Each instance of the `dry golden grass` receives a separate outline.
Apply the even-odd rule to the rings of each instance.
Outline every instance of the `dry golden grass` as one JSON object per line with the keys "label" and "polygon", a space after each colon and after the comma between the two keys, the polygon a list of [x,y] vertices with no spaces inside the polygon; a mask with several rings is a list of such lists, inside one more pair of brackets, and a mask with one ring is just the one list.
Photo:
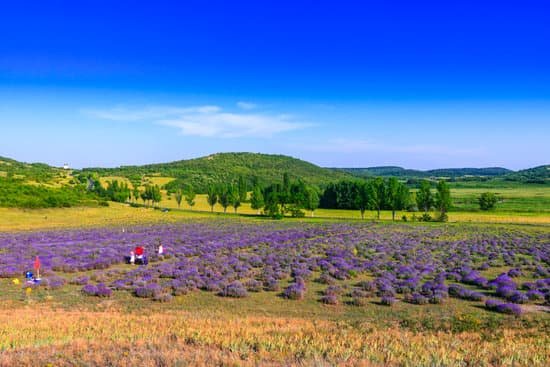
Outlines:
{"label": "dry golden grass", "polygon": [[175,180],[176,179],[172,177],[154,176],[149,176],[148,179],[149,183],[160,186],[161,188],[164,184],[165,185],[170,182]]}
{"label": "dry golden grass", "polygon": [[[550,224],[550,213],[538,212],[502,212],[495,211],[491,212],[448,212],[450,222],[496,223],[504,224],[508,223],[513,224]],[[314,218],[356,219],[360,221],[361,217],[359,210],[318,209],[314,213]],[[196,211],[210,212],[211,209],[206,200],[206,195],[197,195],[195,200],[196,204],[192,209]],[[243,203],[238,209],[238,213],[243,214],[257,214],[257,210],[252,209],[249,203]],[[169,199],[165,196],[159,205],[170,208],[178,208],[177,203],[173,196]],[[410,221],[414,213],[406,212],[396,212],[395,219],[400,221],[403,215],[407,216]],[[365,219],[369,220],[373,220],[377,218],[377,211],[365,211]],[[391,211],[381,211],[381,220],[391,220],[392,216]],[[219,213],[223,213],[223,208],[218,203],[214,208],[214,212]],[[184,200],[182,200],[181,209],[189,210],[191,209]],[[227,207],[227,213],[233,213],[234,211],[232,207]],[[311,212],[306,212],[307,217],[311,217]],[[417,218],[423,213],[416,213]],[[437,215],[433,212],[432,217]]]}
{"label": "dry golden grass", "polygon": [[142,208],[132,208],[125,204],[111,203],[109,207],[86,207],[42,209],[28,209],[0,208],[0,231],[14,231],[48,229],[121,225],[127,226],[131,225],[149,223],[167,223],[194,218],[207,216],[208,214],[200,213],[174,212],[164,213],[157,210]]}
{"label": "dry golden grass", "polygon": [[112,176],[107,176],[103,177],[100,177],[99,181],[103,187],[107,188],[107,186],[108,182],[117,181],[119,181],[119,183],[126,183],[130,189],[133,189],[133,186],[129,179],[125,178],[126,177]]}
{"label": "dry golden grass", "polygon": [[310,319],[235,315],[197,315],[182,311],[167,313],[153,313],[145,311],[143,316],[115,311],[99,312],[54,310],[44,307],[0,311],[0,366],[23,365],[119,365],[123,366],[196,365],[228,364],[233,365],[271,364],[330,365],[336,364],[351,365],[466,366],[547,366],[549,361],[550,336],[535,330],[503,330],[495,334],[432,332],[415,333],[395,327],[387,329],[372,328],[367,324],[353,326],[343,322]]}
{"label": "dry golden grass", "polygon": [[[11,231],[32,230],[119,225],[125,226],[150,223],[169,223],[196,218],[211,218],[210,209],[203,195],[197,195],[197,204],[191,212],[186,204],[182,202],[182,211],[175,210],[165,213],[157,210],[142,208],[132,208],[125,204],[111,202],[109,207],[87,207],[40,209],[28,209],[0,208],[0,231]],[[530,213],[483,213],[451,212],[449,216],[449,222],[457,222],[546,225],[550,224],[550,215],[546,215]],[[315,212],[315,218],[322,219],[322,218],[349,219],[360,220],[359,211],[339,210],[324,210],[320,209]],[[257,212],[251,209],[249,204],[245,203],[237,212],[241,214],[256,214]],[[176,200],[164,200],[160,206],[171,208],[177,208]],[[376,212],[366,212],[365,220],[372,220],[376,218]],[[384,220],[391,220],[391,212],[384,211],[380,217]],[[213,210],[219,217],[224,210],[218,204]],[[398,213],[396,219],[400,219],[403,214],[407,215],[410,219],[411,213]],[[228,208],[228,213],[233,213],[232,208]]]}

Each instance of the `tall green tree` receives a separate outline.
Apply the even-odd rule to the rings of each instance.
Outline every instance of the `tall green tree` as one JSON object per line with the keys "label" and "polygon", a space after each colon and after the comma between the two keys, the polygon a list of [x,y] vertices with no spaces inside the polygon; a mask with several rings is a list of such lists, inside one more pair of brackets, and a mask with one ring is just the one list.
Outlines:
{"label": "tall green tree", "polygon": [[431,191],[431,186],[429,180],[423,180],[420,182],[420,186],[416,194],[416,202],[419,209],[425,211],[423,212],[427,212],[432,208],[434,204],[434,199],[433,195]]}
{"label": "tall green tree", "polygon": [[305,203],[307,200],[307,188],[305,183],[303,180],[299,180],[290,184],[290,193],[288,197],[288,203],[293,204],[298,207],[301,208],[305,207]]}
{"label": "tall green tree", "polygon": [[153,203],[153,206],[160,203],[162,199],[162,195],[160,189],[161,188],[157,185],[153,185],[151,189],[151,199]]}
{"label": "tall green tree", "polygon": [[307,185],[305,192],[304,209],[309,210],[311,213],[311,217],[315,216],[314,215],[314,211],[318,208],[320,200],[319,195],[317,191],[314,187],[308,186]]}
{"label": "tall green tree", "polygon": [[440,213],[440,216],[443,217],[449,210],[452,204],[450,189],[448,185],[445,180],[439,180],[437,187],[437,191],[435,197],[435,205]]}
{"label": "tall green tree", "polygon": [[140,191],[138,185],[134,185],[133,192],[133,197],[136,204],[140,197]]}
{"label": "tall green tree", "polygon": [[251,196],[251,208],[255,210],[257,210],[257,214],[259,214],[260,209],[264,207],[264,199],[262,191],[260,187],[258,186],[254,186]]}
{"label": "tall green tree", "polygon": [[194,187],[189,187],[185,194],[185,198],[186,202],[189,206],[191,210],[193,210],[193,206],[197,203],[195,203],[196,194],[193,188]]}
{"label": "tall green tree", "polygon": [[286,171],[283,175],[283,182],[282,187],[279,188],[278,193],[278,202],[280,205],[280,209],[282,214],[284,215],[286,210],[286,206],[291,200],[291,184],[289,175]]}
{"label": "tall green tree", "polygon": [[142,199],[143,203],[143,205],[147,206],[148,195],[147,188],[144,189],[144,190],[140,192],[140,198]]}
{"label": "tall green tree", "polygon": [[207,189],[207,201],[211,208],[211,212],[213,212],[214,208],[214,207],[218,201],[218,191],[215,185],[209,185]]}
{"label": "tall green tree", "polygon": [[232,189],[231,185],[224,185],[220,187],[219,198],[219,202],[222,207],[223,207],[224,213],[226,213],[227,207],[231,205],[232,195]]}
{"label": "tall green tree", "polygon": [[154,191],[152,186],[148,184],[147,183],[144,190],[140,195],[144,203],[147,207],[149,204],[149,202],[153,203],[153,191]]}
{"label": "tall green tree", "polygon": [[183,198],[183,193],[181,189],[182,188],[178,188],[174,195],[179,209],[181,207],[181,203]]}
{"label": "tall green tree", "polygon": [[242,202],[246,202],[247,200],[247,196],[248,190],[246,181],[242,175],[240,177],[239,175],[238,186],[239,201]]}
{"label": "tall green tree", "polygon": [[344,180],[337,184],[336,196],[337,206],[340,209],[356,209],[358,193],[358,181]]}
{"label": "tall green tree", "polygon": [[370,194],[372,206],[377,212],[377,218],[380,219],[380,212],[384,207],[386,199],[386,188],[383,178],[378,177],[371,181],[370,180],[371,196]]}
{"label": "tall green tree", "polygon": [[395,215],[396,211],[405,209],[408,205],[410,193],[406,185],[398,181],[397,178],[391,177],[387,182],[386,196],[388,206],[392,212],[392,220],[395,220]]}
{"label": "tall green tree", "polygon": [[280,218],[285,214],[281,212],[280,205],[280,197],[282,190],[282,185],[278,184],[274,184],[267,186],[264,190],[263,194],[264,200],[264,210],[265,214],[274,218]]}
{"label": "tall green tree", "polygon": [[364,219],[365,211],[371,207],[371,190],[369,182],[359,182],[357,189],[356,204],[359,209],[361,214],[361,218]]}
{"label": "tall green tree", "polygon": [[241,205],[241,198],[239,188],[239,186],[229,185],[229,194],[231,206],[234,208],[234,213],[236,214],[238,209]]}

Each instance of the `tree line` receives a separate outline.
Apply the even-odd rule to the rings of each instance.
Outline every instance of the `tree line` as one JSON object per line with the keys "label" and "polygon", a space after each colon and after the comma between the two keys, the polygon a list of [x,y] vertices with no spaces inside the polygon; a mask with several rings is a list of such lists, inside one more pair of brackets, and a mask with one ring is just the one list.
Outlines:
{"label": "tree line", "polygon": [[450,208],[452,203],[449,186],[443,179],[437,183],[436,192],[432,192],[430,181],[425,180],[421,181],[416,193],[412,193],[407,185],[395,178],[384,179],[379,177],[369,180],[345,180],[335,183],[329,184],[320,197],[320,207],[327,209],[337,209],[360,210],[362,219],[366,210],[375,210],[379,219],[381,210],[391,210],[393,221],[397,212],[402,210],[413,211],[424,211],[423,219],[430,220],[428,212],[435,208],[439,214],[437,219],[443,221],[447,219],[447,212]]}
{"label": "tree line", "polygon": [[265,215],[275,218],[282,218],[284,215],[289,214],[294,217],[301,217],[305,215],[304,210],[310,210],[313,216],[313,211],[318,207],[319,201],[318,191],[314,186],[306,185],[303,180],[291,181],[288,174],[284,173],[282,183],[276,183],[263,187],[256,183],[251,189],[250,199],[248,196],[248,188],[244,179],[239,179],[237,183],[217,184],[219,185],[212,184],[207,187],[206,198],[212,212],[216,204],[220,204],[226,213],[228,207],[233,207],[235,214],[243,202],[249,202],[252,209],[256,210],[258,215],[262,210]]}

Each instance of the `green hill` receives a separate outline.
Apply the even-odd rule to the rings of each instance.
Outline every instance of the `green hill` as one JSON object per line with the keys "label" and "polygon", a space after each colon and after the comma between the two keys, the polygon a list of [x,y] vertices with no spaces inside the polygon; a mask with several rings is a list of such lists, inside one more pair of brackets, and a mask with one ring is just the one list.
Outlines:
{"label": "green hill", "polygon": [[3,157],[0,156],[0,177],[17,178],[26,181],[32,181],[42,183],[48,183],[55,179],[63,175],[63,170],[59,168],[54,167],[41,163],[26,163]]}
{"label": "green hill", "polygon": [[477,168],[448,168],[428,170],[424,171],[420,170],[407,169],[396,166],[382,166],[378,167],[358,168],[347,168],[335,169],[360,177],[374,177],[378,176],[387,177],[416,178],[428,178],[432,177],[437,178],[441,177],[450,178],[456,178],[472,176],[485,177],[498,177],[513,173],[513,171],[499,167]]}
{"label": "green hill", "polygon": [[510,174],[506,176],[506,180],[513,180],[531,183],[550,183],[550,165],[544,165],[532,168],[518,171]]}
{"label": "green hill", "polygon": [[380,166],[378,167],[356,168],[343,168],[333,169],[338,171],[345,172],[357,177],[375,177],[379,176],[384,177],[428,177],[425,173],[421,171],[409,169],[405,169],[401,167],[393,166]]}
{"label": "green hill", "polygon": [[286,171],[293,178],[302,178],[306,183],[322,186],[330,182],[352,177],[349,173],[336,171],[320,167],[308,162],[287,156],[253,153],[218,153],[204,157],[167,163],[153,164],[138,166],[123,166],[116,168],[85,168],[83,172],[95,172],[102,176],[114,176],[125,177],[135,182],[140,181],[142,176],[159,176],[172,177],[177,179],[176,183],[172,184],[183,183],[192,185],[198,191],[204,191],[208,184],[235,181],[242,175],[250,185],[256,180],[261,183],[269,183],[282,181],[282,176]]}
{"label": "green hill", "polygon": [[86,192],[85,186],[77,184],[70,176],[70,172],[41,163],[24,163],[8,158],[0,157],[0,207],[38,208],[59,207],[67,207],[81,205],[97,205],[96,197]]}

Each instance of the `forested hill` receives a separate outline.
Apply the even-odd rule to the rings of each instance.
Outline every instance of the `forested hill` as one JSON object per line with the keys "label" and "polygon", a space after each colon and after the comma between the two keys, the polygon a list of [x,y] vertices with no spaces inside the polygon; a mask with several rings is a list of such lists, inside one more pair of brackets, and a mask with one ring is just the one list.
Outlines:
{"label": "forested hill", "polygon": [[18,178],[27,181],[32,181],[42,183],[49,182],[53,179],[61,174],[62,170],[59,168],[54,167],[41,163],[26,163],[17,161],[13,159],[7,158],[0,156],[0,177]]}
{"label": "forested hill", "polygon": [[550,183],[550,165],[543,165],[536,167],[532,168],[518,171],[506,176],[506,178],[520,181],[534,183]]}
{"label": "forested hill", "polygon": [[452,168],[436,169],[423,171],[419,170],[407,169],[395,166],[382,166],[380,167],[356,168],[339,168],[334,170],[346,172],[359,177],[374,177],[378,176],[387,177],[417,178],[438,177],[454,178],[470,176],[487,177],[502,177],[512,173],[513,171],[500,167],[478,168]]}
{"label": "forested hill", "polygon": [[287,156],[252,153],[218,153],[204,157],[167,163],[154,164],[139,166],[125,166],[110,169],[100,168],[88,168],[82,171],[87,172],[95,172],[102,176],[115,176],[126,177],[132,180],[137,180],[144,175],[154,175],[177,178],[182,181],[200,189],[211,183],[227,182],[237,180],[241,175],[250,182],[257,179],[260,183],[269,183],[281,181],[284,173],[288,173],[291,178],[300,178],[310,184],[320,185],[346,178],[352,177],[349,173],[336,171],[320,167],[308,162]]}

